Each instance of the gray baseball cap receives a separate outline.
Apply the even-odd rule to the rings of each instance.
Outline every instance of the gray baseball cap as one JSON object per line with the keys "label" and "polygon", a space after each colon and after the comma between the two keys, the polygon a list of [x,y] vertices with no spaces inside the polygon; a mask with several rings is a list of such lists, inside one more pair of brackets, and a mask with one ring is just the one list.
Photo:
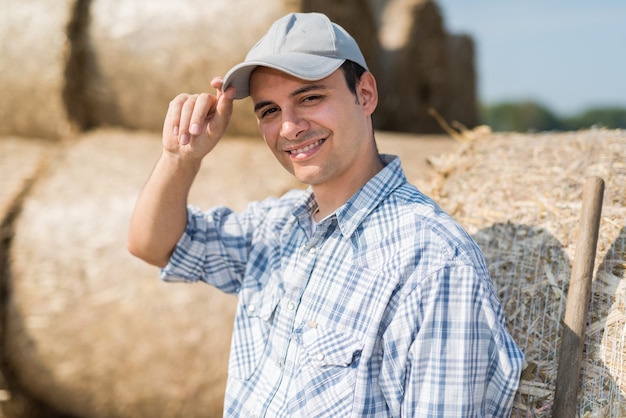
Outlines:
{"label": "gray baseball cap", "polygon": [[224,78],[223,90],[234,85],[236,89],[236,100],[249,96],[249,80],[254,69],[260,66],[273,68],[298,78],[311,81],[323,79],[331,74],[341,66],[345,60],[350,60],[360,65],[367,70],[367,65],[358,45],[351,35],[340,26],[330,21],[328,17],[320,13],[291,13],[275,21],[266,34],[249,52],[244,61],[230,69]]}

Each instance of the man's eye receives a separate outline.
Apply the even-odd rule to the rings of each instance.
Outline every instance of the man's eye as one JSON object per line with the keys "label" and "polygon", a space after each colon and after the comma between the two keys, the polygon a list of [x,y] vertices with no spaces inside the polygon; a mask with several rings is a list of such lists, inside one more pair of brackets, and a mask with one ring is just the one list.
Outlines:
{"label": "man's eye", "polygon": [[261,113],[261,118],[264,118],[278,111],[278,108],[276,107],[271,107],[264,109]]}
{"label": "man's eye", "polygon": [[322,96],[320,95],[312,95],[304,97],[302,101],[305,102],[313,102],[321,100]]}

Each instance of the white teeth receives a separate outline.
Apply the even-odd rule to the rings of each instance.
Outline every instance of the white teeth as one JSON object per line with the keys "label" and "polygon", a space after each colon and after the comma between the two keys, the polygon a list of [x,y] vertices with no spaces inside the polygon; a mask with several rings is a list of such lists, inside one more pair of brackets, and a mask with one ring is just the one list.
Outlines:
{"label": "white teeth", "polygon": [[289,151],[292,154],[296,154],[303,153],[321,144],[322,142],[322,140],[320,140],[316,142],[302,148],[297,149]]}

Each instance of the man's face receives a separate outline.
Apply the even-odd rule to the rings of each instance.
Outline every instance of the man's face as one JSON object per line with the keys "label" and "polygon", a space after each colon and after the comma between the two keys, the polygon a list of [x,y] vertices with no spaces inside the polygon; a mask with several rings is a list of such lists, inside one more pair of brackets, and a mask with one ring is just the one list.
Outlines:
{"label": "man's face", "polygon": [[376,106],[377,98],[375,82],[371,74],[366,73],[357,86],[358,101],[348,88],[341,68],[322,80],[305,81],[267,67],[258,67],[250,79],[250,89],[260,132],[266,142],[280,163],[300,181],[313,186],[343,187],[355,182],[361,182],[365,171],[371,171],[371,163],[377,153],[374,143],[370,117]]}

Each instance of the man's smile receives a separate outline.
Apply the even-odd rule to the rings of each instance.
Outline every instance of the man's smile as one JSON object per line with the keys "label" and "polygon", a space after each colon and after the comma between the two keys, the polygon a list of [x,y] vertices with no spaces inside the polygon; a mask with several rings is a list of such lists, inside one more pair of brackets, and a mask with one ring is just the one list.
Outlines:
{"label": "man's smile", "polygon": [[320,139],[312,143],[292,149],[285,151],[293,158],[300,159],[308,157],[314,153],[320,145],[321,146],[325,141],[325,139]]}

